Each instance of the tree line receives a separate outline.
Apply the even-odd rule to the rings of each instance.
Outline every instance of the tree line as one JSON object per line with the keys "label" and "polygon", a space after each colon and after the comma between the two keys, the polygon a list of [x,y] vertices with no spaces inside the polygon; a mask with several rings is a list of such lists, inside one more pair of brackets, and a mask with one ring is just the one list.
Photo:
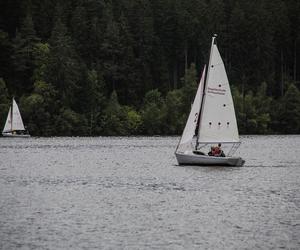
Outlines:
{"label": "tree line", "polygon": [[185,124],[197,87],[202,68],[207,63],[211,38],[214,33],[218,34],[218,46],[226,67],[232,90],[240,134],[300,133],[300,93],[299,89],[300,69],[300,2],[296,0],[262,0],[258,1],[236,0],[91,0],[12,0],[0,0],[0,127],[4,126],[11,99],[13,95],[17,101],[26,126],[32,135],[46,136],[61,135],[93,135],[180,134]]}

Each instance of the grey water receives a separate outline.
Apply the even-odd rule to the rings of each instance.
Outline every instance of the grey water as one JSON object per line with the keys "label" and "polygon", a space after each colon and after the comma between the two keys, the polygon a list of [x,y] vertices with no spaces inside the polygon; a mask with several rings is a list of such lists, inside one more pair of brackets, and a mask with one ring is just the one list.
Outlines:
{"label": "grey water", "polygon": [[0,249],[300,249],[300,136],[241,136],[242,144],[236,153],[246,160],[245,167],[212,167],[178,166],[174,154],[179,137],[152,137],[36,138],[24,139],[0,138]]}

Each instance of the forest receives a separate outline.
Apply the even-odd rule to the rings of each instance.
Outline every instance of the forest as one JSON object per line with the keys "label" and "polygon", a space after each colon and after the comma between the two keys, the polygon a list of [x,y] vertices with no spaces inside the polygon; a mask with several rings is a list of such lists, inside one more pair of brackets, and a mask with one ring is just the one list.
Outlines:
{"label": "forest", "polygon": [[219,49],[224,61],[232,91],[240,134],[300,134],[300,0],[95,0],[0,0],[0,127],[2,131],[13,96],[17,101],[25,124],[31,135],[41,136],[156,135],[178,135],[182,133],[197,87],[202,70],[208,59],[212,34],[218,34],[217,41]]}

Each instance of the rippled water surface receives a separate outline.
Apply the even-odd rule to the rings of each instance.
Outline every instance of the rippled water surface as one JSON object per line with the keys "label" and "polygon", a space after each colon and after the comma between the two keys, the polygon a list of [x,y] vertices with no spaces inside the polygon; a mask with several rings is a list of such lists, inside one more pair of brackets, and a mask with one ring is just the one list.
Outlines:
{"label": "rippled water surface", "polygon": [[300,249],[300,136],[242,136],[242,145],[236,153],[246,159],[246,165],[240,168],[234,167],[178,167],[173,151],[178,143],[179,137],[128,137],[66,138],[45,138],[13,139],[0,138],[0,249],[200,249]]}

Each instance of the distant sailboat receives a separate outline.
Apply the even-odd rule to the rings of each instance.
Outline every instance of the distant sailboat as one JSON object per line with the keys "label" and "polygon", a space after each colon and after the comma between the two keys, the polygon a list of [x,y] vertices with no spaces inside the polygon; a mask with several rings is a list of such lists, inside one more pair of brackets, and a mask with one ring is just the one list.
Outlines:
{"label": "distant sailboat", "polygon": [[[209,63],[207,71],[205,66],[204,68],[197,92],[195,97],[194,102],[185,127],[181,138],[175,153],[177,160],[180,165],[215,165],[242,166],[245,162],[242,158],[231,156],[236,150],[240,144],[238,130],[235,113],[233,101],[228,80],[223,62],[216,44],[216,34],[212,39]],[[230,144],[231,146],[227,156],[211,156],[199,151],[207,145],[219,144],[217,143]],[[193,137],[197,136],[195,145],[193,145]]]}
{"label": "distant sailboat", "polygon": [[2,134],[5,137],[30,137],[30,136],[27,130],[25,129],[21,116],[18,106],[16,102],[13,97],[12,103],[9,110],[7,118]]}

